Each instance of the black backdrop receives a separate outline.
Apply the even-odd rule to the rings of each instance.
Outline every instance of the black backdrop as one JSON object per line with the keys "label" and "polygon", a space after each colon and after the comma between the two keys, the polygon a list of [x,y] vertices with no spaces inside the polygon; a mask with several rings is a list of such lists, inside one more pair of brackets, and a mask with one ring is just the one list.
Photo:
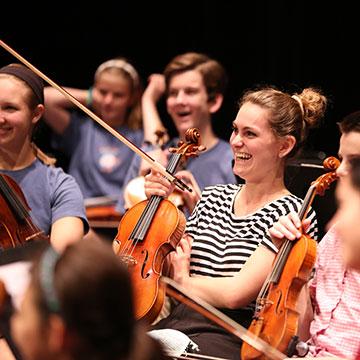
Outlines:
{"label": "black backdrop", "polygon": [[[237,99],[245,89],[261,84],[275,85],[285,90],[296,91],[306,86],[319,86],[331,101],[323,125],[318,129],[312,131],[307,146],[308,150],[324,152],[329,155],[337,152],[339,135],[336,124],[344,115],[359,108],[357,47],[359,43],[358,18],[354,3],[344,1],[340,3],[324,1],[228,1],[224,0],[144,1],[128,0],[84,2],[52,1],[45,5],[10,3],[2,5],[0,29],[0,37],[56,82],[65,86],[87,87],[91,85],[94,71],[101,62],[115,56],[122,55],[128,57],[135,65],[144,79],[153,72],[160,72],[174,55],[187,51],[198,51],[205,52],[221,61],[228,71],[230,82],[224,106],[215,119],[215,129],[221,137],[228,138],[232,121],[236,113]],[[13,57],[0,47],[0,66],[15,61]]]}

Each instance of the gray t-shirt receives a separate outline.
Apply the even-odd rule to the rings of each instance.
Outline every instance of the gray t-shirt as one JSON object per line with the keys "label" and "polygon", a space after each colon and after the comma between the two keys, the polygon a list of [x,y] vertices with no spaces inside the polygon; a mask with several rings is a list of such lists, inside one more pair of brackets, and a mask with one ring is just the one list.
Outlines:
{"label": "gray t-shirt", "polygon": [[[70,161],[68,173],[72,175],[78,183],[85,198],[101,196],[118,196],[122,188],[127,173],[135,154],[132,150],[116,138],[106,130],[84,114],[73,111],[70,124],[62,135],[54,135],[52,145],[63,152],[70,157]],[[140,148],[143,140],[143,132],[140,130],[133,130],[125,126],[122,126],[114,129]]]}
{"label": "gray t-shirt", "polygon": [[23,169],[13,171],[5,170],[1,170],[2,173],[11,177],[20,187],[31,210],[30,215],[34,223],[47,235],[50,233],[51,225],[57,220],[63,217],[70,216],[78,217],[83,221],[85,233],[89,228],[85,212],[83,197],[78,185],[72,176],[67,174],[60,168],[45,165],[37,159],[31,165]]}

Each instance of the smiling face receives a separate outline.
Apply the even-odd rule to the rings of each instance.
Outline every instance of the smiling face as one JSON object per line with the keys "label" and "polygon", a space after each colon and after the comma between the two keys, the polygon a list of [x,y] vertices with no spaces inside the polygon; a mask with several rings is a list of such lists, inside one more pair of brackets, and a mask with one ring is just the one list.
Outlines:
{"label": "smiling face", "polygon": [[43,105],[38,105],[34,111],[30,108],[28,103],[31,90],[20,80],[12,76],[4,75],[0,75],[0,149],[2,150],[15,152],[22,148],[24,143],[30,143],[32,129],[35,124],[41,117],[43,110]]}
{"label": "smiling face", "polygon": [[287,138],[281,138],[276,136],[270,126],[269,119],[271,115],[269,111],[257,105],[247,102],[240,108],[233,125],[233,131],[230,140],[234,155],[235,160],[233,169],[235,174],[244,179],[247,183],[251,182],[255,183],[263,181],[268,178],[273,178],[279,175],[279,171],[283,174],[284,166],[283,159],[292,147],[288,147]]}
{"label": "smiling face", "polygon": [[199,128],[200,132],[203,126],[210,121],[212,113],[218,110],[218,104],[215,102],[209,102],[207,92],[201,73],[196,70],[190,70],[172,76],[169,82],[167,102],[167,110],[174,122],[176,128],[181,137],[183,136],[188,128],[195,127]]}

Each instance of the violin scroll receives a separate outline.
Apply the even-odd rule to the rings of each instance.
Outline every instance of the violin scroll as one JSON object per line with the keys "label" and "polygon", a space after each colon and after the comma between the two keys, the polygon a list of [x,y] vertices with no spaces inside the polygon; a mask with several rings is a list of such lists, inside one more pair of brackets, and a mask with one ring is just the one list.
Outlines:
{"label": "violin scroll", "polygon": [[323,165],[325,169],[332,170],[332,171],[322,175],[312,183],[312,186],[314,186],[316,190],[316,194],[323,196],[325,192],[330,186],[334,181],[338,179],[338,175],[336,173],[336,169],[340,166],[340,162],[337,158],[333,157],[328,157],[323,161]]}
{"label": "violin scroll", "polygon": [[332,156],[327,158],[323,161],[323,165],[325,169],[330,170],[336,170],[340,165],[340,161],[336,158]]}
{"label": "violin scroll", "polygon": [[169,148],[169,152],[174,153],[180,154],[186,158],[199,156],[198,155],[198,153],[202,151],[206,150],[206,147],[200,144],[200,134],[198,129],[196,128],[191,128],[186,131],[185,136],[186,142],[180,141],[179,140],[178,147],[179,148],[172,148],[174,147]]}

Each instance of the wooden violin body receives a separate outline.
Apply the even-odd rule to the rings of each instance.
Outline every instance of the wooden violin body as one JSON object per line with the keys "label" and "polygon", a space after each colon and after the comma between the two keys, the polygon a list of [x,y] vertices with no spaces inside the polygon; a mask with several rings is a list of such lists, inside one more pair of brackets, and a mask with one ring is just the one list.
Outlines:
{"label": "wooden violin body", "polygon": [[26,201],[24,194],[16,182],[10,177],[4,174],[0,174],[0,250],[14,247],[22,245],[27,241],[35,239],[40,240],[40,239],[48,241],[48,237],[44,235],[42,231],[33,223],[29,213],[30,209]]}
{"label": "wooden violin body", "polygon": [[[298,297],[302,288],[308,281],[315,263],[316,257],[316,241],[304,234],[300,239],[296,241],[289,251],[285,265],[278,281],[270,284],[269,294],[263,301],[261,314],[256,315],[248,330],[281,352],[286,354],[289,353],[289,347],[292,343],[292,339],[296,336],[298,329],[298,322],[299,314],[297,309]],[[241,352],[241,357],[243,360],[252,359],[264,360],[268,358],[266,355],[244,342]]]}
{"label": "wooden violin body", "polygon": [[117,253],[121,254],[122,260],[128,265],[134,290],[135,312],[136,319],[143,319],[147,322],[152,323],[160,312],[164,302],[165,294],[165,290],[163,284],[159,282],[163,266],[164,259],[168,253],[174,250],[182,235],[185,228],[186,219],[181,211],[171,202],[167,200],[162,200],[157,210],[156,215],[158,219],[163,219],[163,221],[153,221],[144,239],[140,241],[131,235],[132,231],[139,222],[149,201],[145,200],[137,204],[129,211],[124,214],[119,226],[119,232],[115,239],[119,242],[120,247]]}

